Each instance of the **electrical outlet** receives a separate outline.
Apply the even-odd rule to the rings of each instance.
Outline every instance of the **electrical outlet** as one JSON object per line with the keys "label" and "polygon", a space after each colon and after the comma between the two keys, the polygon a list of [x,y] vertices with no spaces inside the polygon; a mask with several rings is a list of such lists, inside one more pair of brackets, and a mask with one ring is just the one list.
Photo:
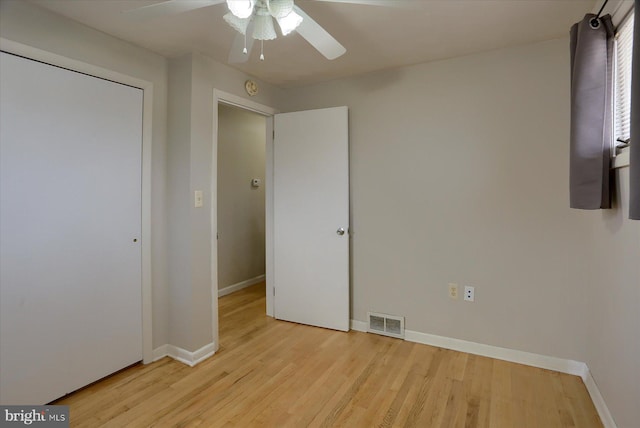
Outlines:
{"label": "electrical outlet", "polygon": [[456,300],[458,299],[458,284],[454,283],[450,283],[448,284],[449,296],[450,298]]}
{"label": "electrical outlet", "polygon": [[465,301],[474,302],[475,292],[475,288],[472,286],[465,286],[464,289],[464,299]]}

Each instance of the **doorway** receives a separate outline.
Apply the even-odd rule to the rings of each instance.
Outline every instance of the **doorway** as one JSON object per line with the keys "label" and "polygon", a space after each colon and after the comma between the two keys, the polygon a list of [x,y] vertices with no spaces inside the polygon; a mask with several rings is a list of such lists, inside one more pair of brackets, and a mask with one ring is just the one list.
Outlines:
{"label": "doorway", "polygon": [[271,220],[272,128],[274,109],[222,91],[214,90],[214,128],[212,201],[213,249],[212,258],[213,330],[215,343],[220,346],[220,332],[224,330],[222,317],[231,312],[241,312],[242,299],[233,298],[241,293],[250,294],[253,300],[262,299],[261,314],[272,315],[272,297],[266,292],[272,284],[270,267],[271,251]]}
{"label": "doorway", "polygon": [[[212,189],[212,283],[214,295],[218,295],[218,242],[217,238],[218,214],[217,192],[218,146],[218,110],[220,104],[228,104],[266,116],[265,187],[265,264],[266,290],[265,303],[267,315],[274,317],[274,307],[276,299],[274,273],[276,266],[274,257],[278,249],[278,319],[347,331],[349,327],[349,263],[348,128],[348,110],[346,106],[279,114],[275,110],[233,95],[214,90],[214,129]],[[286,255],[296,254],[301,249],[300,244],[282,237],[303,236],[306,250],[301,259],[288,264]],[[219,346],[219,322],[218,299],[213,299],[212,312],[214,343]],[[311,214],[288,210],[294,205],[299,208],[317,207]],[[276,210],[281,227],[277,246],[274,238],[276,230]],[[274,125],[278,123],[278,157],[274,145]],[[298,227],[294,232],[281,222],[293,219]],[[312,266],[311,270],[300,269],[301,264]],[[300,184],[292,191],[286,190],[296,183]],[[293,315],[287,315],[286,309],[294,309]],[[311,318],[300,315],[313,314]]]}
{"label": "doorway", "polygon": [[260,114],[234,106],[219,104],[218,109],[217,201],[218,295],[221,299],[219,303],[219,325],[221,337],[227,339],[226,332],[231,328],[241,328],[244,321],[241,315],[246,299],[235,298],[240,291],[250,288],[252,300],[257,300],[256,305],[263,305],[260,311],[264,316],[265,282],[265,192],[266,118]]}

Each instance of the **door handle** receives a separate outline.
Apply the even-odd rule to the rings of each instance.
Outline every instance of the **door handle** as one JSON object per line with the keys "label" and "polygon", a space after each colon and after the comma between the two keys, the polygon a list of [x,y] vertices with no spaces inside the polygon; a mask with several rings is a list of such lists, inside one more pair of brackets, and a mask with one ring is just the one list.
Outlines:
{"label": "door handle", "polygon": [[343,228],[339,228],[336,232],[339,236],[343,236],[345,233],[345,229]]}

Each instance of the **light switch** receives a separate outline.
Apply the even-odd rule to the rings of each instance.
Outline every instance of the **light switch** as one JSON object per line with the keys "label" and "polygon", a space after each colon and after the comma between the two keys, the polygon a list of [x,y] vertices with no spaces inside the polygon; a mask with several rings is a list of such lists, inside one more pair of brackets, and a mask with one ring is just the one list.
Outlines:
{"label": "light switch", "polygon": [[195,208],[202,208],[203,206],[203,192],[200,190],[196,190],[195,193],[195,205],[194,203]]}

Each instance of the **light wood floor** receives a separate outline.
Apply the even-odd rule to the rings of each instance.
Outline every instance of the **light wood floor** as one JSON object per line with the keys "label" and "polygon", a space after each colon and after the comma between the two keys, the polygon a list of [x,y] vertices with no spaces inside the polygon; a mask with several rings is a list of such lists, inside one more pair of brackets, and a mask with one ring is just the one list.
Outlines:
{"label": "light wood floor", "polygon": [[146,366],[137,365],[66,397],[57,404],[70,404],[71,426],[87,427],[193,427],[197,426],[278,427],[334,426],[357,427],[479,427],[538,428],[571,427],[586,428],[602,426],[584,385],[578,377],[375,335],[358,332],[343,333],[274,320],[265,316],[264,283],[220,298],[221,349],[213,357],[192,368],[167,358]]}

